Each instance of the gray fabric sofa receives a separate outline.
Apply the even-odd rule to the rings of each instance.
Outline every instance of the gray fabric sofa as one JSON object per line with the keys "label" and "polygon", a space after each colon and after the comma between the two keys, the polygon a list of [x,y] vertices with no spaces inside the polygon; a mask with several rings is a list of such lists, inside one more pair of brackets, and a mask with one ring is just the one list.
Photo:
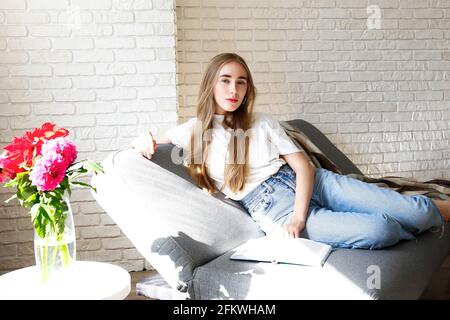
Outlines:
{"label": "gray fabric sofa", "polygon": [[[239,204],[221,196],[211,197],[194,185],[182,166],[171,162],[171,155],[179,154],[180,149],[172,145],[159,145],[158,150],[151,162],[132,149],[112,153],[103,162],[105,174],[94,177],[92,182],[97,188],[94,197],[139,251],[158,272],[157,276],[147,278],[137,284],[137,293],[159,299],[413,299],[419,298],[435,272],[450,253],[450,233],[446,224],[443,235],[439,230],[427,231],[418,237],[417,241],[407,241],[382,250],[334,249],[322,268],[296,265],[263,263],[229,260],[232,250],[249,239],[265,235]],[[316,143],[320,149],[347,173],[360,173],[356,166],[313,126],[302,120],[293,120],[288,123],[298,127]]]}

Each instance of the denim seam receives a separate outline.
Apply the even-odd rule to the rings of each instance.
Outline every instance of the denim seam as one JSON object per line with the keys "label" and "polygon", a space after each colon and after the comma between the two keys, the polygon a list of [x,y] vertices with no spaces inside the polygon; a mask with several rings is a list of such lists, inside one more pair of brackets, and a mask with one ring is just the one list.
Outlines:
{"label": "denim seam", "polygon": [[[321,206],[324,206],[323,195],[324,183],[323,185],[322,180],[325,178],[321,175],[314,183],[320,186],[320,190],[317,192],[319,192],[318,197]],[[317,169],[317,171],[315,175],[315,180],[317,176],[317,173],[319,169]]]}

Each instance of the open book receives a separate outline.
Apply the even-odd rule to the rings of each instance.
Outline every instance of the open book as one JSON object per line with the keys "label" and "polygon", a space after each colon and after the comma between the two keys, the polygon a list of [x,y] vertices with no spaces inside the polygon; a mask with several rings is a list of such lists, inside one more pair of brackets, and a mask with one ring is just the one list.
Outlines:
{"label": "open book", "polygon": [[297,264],[312,266],[322,266],[333,249],[330,245],[302,238],[279,237],[269,236],[264,236],[259,238],[253,239],[236,248],[234,253],[229,258],[233,260],[245,260],[265,262]]}

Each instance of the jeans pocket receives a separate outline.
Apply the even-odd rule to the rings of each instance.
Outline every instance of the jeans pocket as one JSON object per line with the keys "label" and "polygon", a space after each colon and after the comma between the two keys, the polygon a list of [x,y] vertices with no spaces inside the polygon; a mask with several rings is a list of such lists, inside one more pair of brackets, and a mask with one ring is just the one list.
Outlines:
{"label": "jeans pocket", "polygon": [[258,215],[265,214],[271,209],[273,203],[273,199],[272,195],[266,192],[260,195],[262,196],[251,204],[249,211],[252,216],[256,214]]}

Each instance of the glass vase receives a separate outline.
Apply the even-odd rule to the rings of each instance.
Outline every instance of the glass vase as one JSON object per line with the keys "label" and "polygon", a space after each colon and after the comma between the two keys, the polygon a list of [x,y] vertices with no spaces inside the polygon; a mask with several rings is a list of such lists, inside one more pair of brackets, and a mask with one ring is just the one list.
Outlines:
{"label": "glass vase", "polygon": [[34,235],[34,249],[37,268],[41,277],[42,282],[45,286],[50,281],[59,281],[58,279],[67,275],[67,272],[71,270],[76,259],[76,236],[72,210],[71,209],[69,198],[65,196],[63,207],[63,213],[61,217],[64,221],[64,230],[61,234],[57,234],[54,229],[49,226],[48,225],[46,234],[44,238],[41,238],[35,230]]}

